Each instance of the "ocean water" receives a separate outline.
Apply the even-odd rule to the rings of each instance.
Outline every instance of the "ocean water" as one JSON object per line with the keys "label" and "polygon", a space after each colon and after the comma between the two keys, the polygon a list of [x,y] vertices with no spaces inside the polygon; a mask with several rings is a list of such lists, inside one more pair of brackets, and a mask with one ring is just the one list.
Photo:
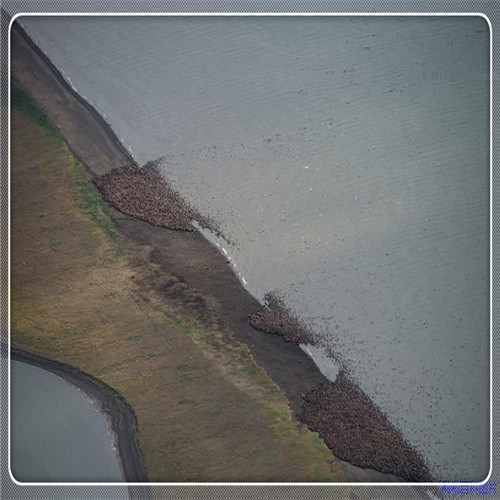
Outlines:
{"label": "ocean water", "polygon": [[[115,447],[115,437],[106,416],[100,412],[95,402],[85,395],[82,391],[51,372],[27,363],[11,360],[11,470],[16,480],[23,482],[125,482],[118,453]],[[127,492],[122,492],[119,498],[128,498]]]}
{"label": "ocean water", "polygon": [[322,349],[307,349],[324,373],[333,378],[342,365],[428,461],[436,478],[444,480],[483,480],[489,469],[489,266],[489,35],[487,23],[479,17],[235,18],[54,18],[21,18],[23,26],[64,75],[68,82],[102,114],[140,165],[159,158],[161,172],[196,208],[218,220],[227,240],[206,234],[227,252],[247,289],[261,300],[266,292],[277,291],[297,314],[322,337]]}

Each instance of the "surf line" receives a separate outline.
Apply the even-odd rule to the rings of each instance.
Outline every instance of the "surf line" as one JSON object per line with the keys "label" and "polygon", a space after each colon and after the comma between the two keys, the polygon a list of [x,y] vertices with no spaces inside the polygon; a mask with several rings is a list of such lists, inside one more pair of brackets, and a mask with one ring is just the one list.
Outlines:
{"label": "surf line", "polygon": [[218,238],[213,232],[206,228],[202,228],[194,219],[191,223],[207,240],[215,246],[218,250],[226,259],[235,274],[245,289],[249,292],[251,291],[248,288],[248,283],[245,277],[238,267],[235,261],[234,257],[231,256],[228,251],[224,246],[219,243]]}

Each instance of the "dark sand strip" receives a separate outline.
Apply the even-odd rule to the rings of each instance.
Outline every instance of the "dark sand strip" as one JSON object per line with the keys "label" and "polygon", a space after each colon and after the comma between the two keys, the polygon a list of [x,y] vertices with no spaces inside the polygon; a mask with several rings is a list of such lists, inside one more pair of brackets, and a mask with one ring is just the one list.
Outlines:
{"label": "dark sand strip", "polygon": [[[261,310],[261,305],[247,293],[227,264],[227,260],[197,231],[169,231],[159,225],[145,224],[145,214],[151,210],[150,200],[141,199],[150,206],[147,210],[143,205],[134,211],[116,202],[116,193],[111,190],[106,197],[122,212],[114,215],[115,222],[124,236],[151,249],[148,259],[157,269],[158,281],[149,284],[169,302],[174,301],[182,308],[211,325],[219,325],[232,331],[236,338],[248,346],[257,363],[263,368],[286,395],[297,416],[320,432],[334,452],[337,441],[342,443],[343,459],[361,467],[377,468],[383,472],[394,472],[407,479],[422,480],[427,475],[423,462],[417,454],[398,449],[404,442],[402,438],[389,440],[394,446],[380,450],[378,460],[372,455],[382,436],[376,432],[387,427],[374,426],[375,432],[358,432],[357,440],[348,435],[339,436],[325,430],[333,425],[336,433],[342,432],[344,422],[354,420],[358,422],[354,427],[368,429],[377,423],[370,420],[378,414],[367,398],[352,383],[342,382],[339,392],[322,375],[312,361],[293,341],[301,340],[296,331],[286,342],[278,335],[259,335],[247,320]],[[12,31],[14,76],[32,95],[60,130],[73,152],[88,169],[103,192],[102,175],[124,172],[129,176],[131,167],[138,168],[105,121],[97,114],[95,110],[70,88],[56,69],[33,43],[16,23]],[[339,395],[348,387],[351,395],[356,395],[354,408],[359,412],[336,411],[347,401]],[[328,400],[329,407],[319,405],[316,396],[326,392],[330,396]],[[394,476],[381,477],[374,473],[373,480],[395,480]],[[393,462],[402,456],[406,457],[402,467],[397,467]],[[284,317],[273,312],[271,320],[281,322]],[[161,275],[174,274],[177,279],[164,281]],[[187,214],[182,213],[173,218],[183,221]],[[351,477],[356,478],[356,467],[350,469]],[[181,222],[176,229],[186,229]],[[263,331],[265,318],[260,317]],[[364,480],[370,480],[370,475],[364,475]],[[134,215],[143,220],[121,214]]]}
{"label": "dark sand strip", "polygon": [[14,77],[18,77],[25,88],[29,89],[36,101],[49,116],[52,123],[58,127],[67,139],[71,152],[95,175],[101,175],[114,169],[128,165],[136,165],[135,161],[123,146],[114,132],[109,125],[93,107],[70,87],[59,71],[45,55],[41,52],[17,21],[12,25],[11,34],[11,70]]}

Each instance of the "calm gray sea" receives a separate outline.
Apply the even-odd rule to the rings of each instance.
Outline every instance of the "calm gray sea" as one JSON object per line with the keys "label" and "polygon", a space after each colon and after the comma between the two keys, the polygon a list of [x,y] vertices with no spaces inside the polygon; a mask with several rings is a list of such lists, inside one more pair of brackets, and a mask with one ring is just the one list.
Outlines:
{"label": "calm gray sea", "polygon": [[[51,372],[27,363],[11,360],[11,471],[17,480],[23,482],[121,482],[125,480],[115,442],[115,436],[106,417],[99,409],[96,403],[75,386]],[[122,491],[119,498],[129,498]]]}
{"label": "calm gray sea", "polygon": [[97,108],[140,164],[160,158],[162,172],[197,208],[218,220],[228,241],[216,241],[226,250],[247,289],[260,300],[267,291],[278,291],[303,320],[322,335],[324,347],[311,353],[322,370],[334,379],[338,366],[324,353],[333,352],[363,389],[429,462],[435,475],[442,480],[482,480],[489,468],[489,263],[489,35],[487,23],[479,17],[305,18],[46,18],[22,18],[22,24],[78,92]]}

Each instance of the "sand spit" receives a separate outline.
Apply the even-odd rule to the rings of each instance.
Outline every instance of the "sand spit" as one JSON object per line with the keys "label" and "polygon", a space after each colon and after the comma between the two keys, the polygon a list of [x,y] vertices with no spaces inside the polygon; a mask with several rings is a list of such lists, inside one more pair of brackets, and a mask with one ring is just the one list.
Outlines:
{"label": "sand spit", "polygon": [[214,227],[207,218],[201,215],[182,198],[165,180],[157,170],[155,166],[147,165],[141,168],[133,165],[117,168],[108,173],[95,178],[94,182],[106,201],[112,205],[121,212],[147,222],[156,226],[160,226],[175,230],[194,231],[191,221],[195,220],[203,227],[209,228]]}

